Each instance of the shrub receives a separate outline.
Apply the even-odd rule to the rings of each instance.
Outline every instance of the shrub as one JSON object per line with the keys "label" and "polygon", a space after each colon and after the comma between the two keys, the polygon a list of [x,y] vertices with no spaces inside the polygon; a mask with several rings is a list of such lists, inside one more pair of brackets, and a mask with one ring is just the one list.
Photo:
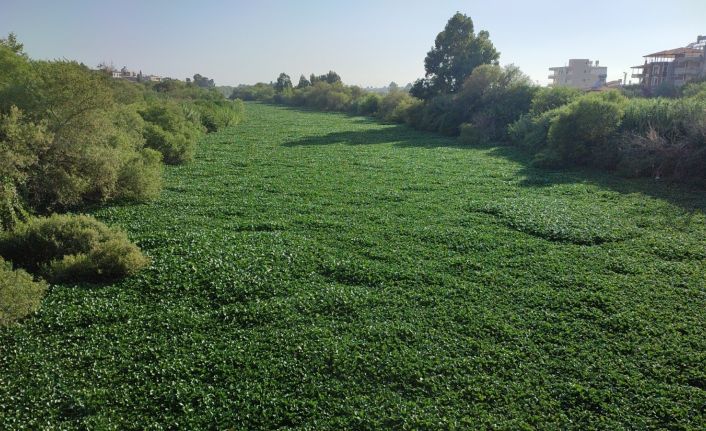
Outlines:
{"label": "shrub", "polygon": [[168,164],[179,164],[193,160],[195,142],[203,131],[201,125],[188,120],[182,109],[174,103],[162,102],[153,102],[139,112],[146,123],[144,130],[145,145],[160,152],[163,157],[163,161]]}
{"label": "shrub", "polygon": [[111,228],[92,217],[84,215],[53,215],[49,217],[32,218],[26,222],[18,224],[15,229],[2,235],[0,239],[0,255],[12,261],[17,265],[31,271],[45,275],[51,281],[98,281],[119,278],[133,274],[147,265],[148,260],[141,252],[137,246],[130,242],[125,233],[115,228]]}
{"label": "shrub", "polygon": [[675,168],[679,161],[686,156],[687,148],[683,145],[671,145],[668,140],[659,134],[654,128],[646,133],[627,133],[621,138],[619,148],[621,162],[619,168],[620,172],[624,175],[637,177],[644,176],[651,176],[657,178],[671,176],[675,173]]}
{"label": "shrub", "polygon": [[30,274],[21,269],[13,270],[11,264],[0,258],[0,327],[5,326],[18,320],[38,310],[42,299],[47,289],[47,284],[42,281],[35,281]]}
{"label": "shrub", "polygon": [[404,91],[397,90],[389,92],[381,101],[377,115],[385,121],[388,122],[407,122],[408,117],[407,112],[415,103],[417,100]]}
{"label": "shrub", "polygon": [[241,121],[243,114],[244,106],[241,100],[234,101],[210,102],[198,102],[194,105],[200,115],[200,122],[205,128],[207,132],[214,132],[235,124]]}
{"label": "shrub", "polygon": [[459,105],[454,103],[454,98],[450,95],[442,95],[430,99],[423,104],[419,112],[415,113],[412,126],[418,129],[430,131],[438,131],[445,134],[451,135],[458,134],[458,129],[463,121],[463,113],[459,111]]}
{"label": "shrub", "polygon": [[27,217],[27,212],[23,203],[19,197],[14,185],[9,183],[4,183],[0,182],[0,233],[5,229],[11,229],[14,225]]}
{"label": "shrub", "polygon": [[240,86],[234,89],[230,97],[231,100],[239,99],[245,101],[263,101],[267,102],[271,101],[275,95],[275,90],[273,85],[264,83],[258,83],[252,86]]}
{"label": "shrub", "polygon": [[631,132],[644,134],[653,130],[671,142],[675,142],[682,139],[689,139],[691,135],[698,134],[698,130],[694,130],[693,126],[699,124],[706,114],[706,101],[700,101],[694,98],[681,99],[675,100],[660,98],[658,99],[631,99],[625,108],[625,113],[621,129],[626,132]]}
{"label": "shrub", "polygon": [[[12,107],[8,115],[0,116],[0,174],[6,189],[5,196],[17,196],[16,202],[27,202],[30,207],[41,212],[75,206],[89,201],[102,202],[116,198],[146,199],[154,197],[158,192],[160,181],[155,179],[161,172],[159,165],[142,159],[147,154],[141,151],[144,141],[142,134],[144,123],[131,107],[126,107],[104,112],[86,113],[81,127],[70,127],[57,133],[48,132],[46,123],[36,124],[28,120],[19,109]],[[135,189],[141,185],[151,185],[148,190]],[[136,170],[135,166],[141,166],[142,170]],[[124,172],[130,172],[130,178]]]}
{"label": "shrub", "polygon": [[553,109],[535,117],[530,114],[526,114],[522,116],[516,121],[510,124],[507,129],[509,138],[513,144],[527,149],[536,152],[540,150],[546,145],[549,128],[552,122],[560,113],[561,109]]}
{"label": "shrub", "polygon": [[377,113],[379,109],[382,100],[382,96],[374,93],[369,93],[362,97],[357,100],[355,106],[355,113],[359,115],[373,115]]}
{"label": "shrub", "polygon": [[696,98],[706,102],[706,81],[702,81],[700,82],[694,82],[686,84],[682,89],[682,93],[683,97],[690,98]]}
{"label": "shrub", "polygon": [[[316,107],[321,106],[324,110],[331,111],[337,111],[342,112],[348,110],[352,99],[352,97],[343,90],[342,85],[335,85],[325,84],[330,86],[330,89],[326,90],[322,89],[320,95],[319,93]],[[325,87],[322,82],[314,85],[315,90],[321,84],[321,87]]]}
{"label": "shrub", "polygon": [[163,162],[167,164],[179,164],[188,162],[193,159],[194,151],[194,143],[184,136],[179,134],[171,133],[154,124],[148,124],[145,128],[144,134],[147,146],[157,151],[161,154]]}
{"label": "shrub", "polygon": [[484,144],[488,142],[487,136],[479,127],[474,124],[469,123],[465,123],[460,126],[460,130],[459,141],[464,144],[473,145]]}
{"label": "shrub", "polygon": [[[0,176],[3,180],[4,196],[14,196],[14,202],[24,202],[31,209],[41,212],[70,208],[89,202],[103,202],[116,198],[131,196],[139,199],[155,196],[153,191],[123,193],[124,187],[120,181],[128,176],[120,174],[127,169],[126,164],[140,158],[144,140],[142,136],[143,121],[132,106],[116,105],[112,100],[110,81],[80,65],[69,62],[34,62],[32,67],[24,76],[12,78],[25,80],[16,84],[17,90],[2,103],[11,103],[4,115],[0,112]],[[130,170],[133,176],[153,177],[159,169],[150,163],[143,165],[149,172]],[[10,218],[5,210],[5,219]]]}
{"label": "shrub", "polygon": [[560,107],[572,102],[583,94],[582,90],[568,87],[553,87],[551,88],[543,88],[537,91],[532,99],[529,113],[533,116],[537,116],[543,113]]}
{"label": "shrub", "polygon": [[548,133],[548,141],[546,151],[538,160],[549,161],[553,160],[565,164],[588,165],[593,164],[608,165],[613,162],[617,152],[617,145],[611,144],[610,140],[618,129],[623,115],[623,97],[607,93],[585,96],[559,109],[558,114],[551,122]]}
{"label": "shrub", "polygon": [[162,173],[163,169],[162,160],[162,154],[155,150],[148,148],[144,148],[133,155],[125,162],[120,170],[118,180],[119,186],[117,196],[122,199],[140,201],[152,200],[157,198],[162,188]]}

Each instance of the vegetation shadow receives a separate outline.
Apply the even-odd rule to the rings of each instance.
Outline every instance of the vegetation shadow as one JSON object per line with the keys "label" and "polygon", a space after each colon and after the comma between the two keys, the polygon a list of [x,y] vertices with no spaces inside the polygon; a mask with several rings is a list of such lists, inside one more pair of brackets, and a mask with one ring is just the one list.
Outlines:
{"label": "vegetation shadow", "polygon": [[495,145],[489,154],[510,160],[523,166],[518,174],[522,178],[519,185],[530,188],[541,188],[564,184],[587,184],[594,185],[623,194],[640,194],[665,201],[690,213],[698,211],[706,214],[706,193],[695,185],[651,178],[626,178],[610,172],[587,168],[546,169],[532,166],[532,155],[518,147]]}
{"label": "vegetation shadow", "polygon": [[[476,149],[489,150],[489,154],[518,163],[521,167],[518,175],[521,179],[519,183],[521,187],[536,188],[548,187],[559,184],[591,184],[624,194],[641,194],[662,200],[681,208],[687,212],[693,213],[697,211],[706,212],[706,193],[692,185],[657,180],[649,178],[625,178],[612,173],[591,169],[569,168],[561,170],[555,170],[533,167],[531,154],[519,148],[500,144],[474,145],[461,144],[458,139],[431,132],[418,131],[406,125],[394,124],[370,130],[335,132],[323,135],[315,135],[284,143],[284,147],[317,146],[342,144],[347,145],[367,145],[390,144],[396,147],[407,148],[411,147],[432,149],[439,148]],[[377,121],[360,117],[362,121],[379,124]]]}
{"label": "vegetation shadow", "polygon": [[435,133],[416,130],[406,125],[387,125],[371,120],[361,119],[361,123],[377,124],[382,127],[370,130],[337,132],[321,135],[308,136],[301,139],[284,143],[283,146],[288,147],[333,145],[340,144],[356,146],[357,145],[367,145],[390,144],[400,147],[441,148],[439,147],[466,149],[471,147],[462,144],[456,139]]}

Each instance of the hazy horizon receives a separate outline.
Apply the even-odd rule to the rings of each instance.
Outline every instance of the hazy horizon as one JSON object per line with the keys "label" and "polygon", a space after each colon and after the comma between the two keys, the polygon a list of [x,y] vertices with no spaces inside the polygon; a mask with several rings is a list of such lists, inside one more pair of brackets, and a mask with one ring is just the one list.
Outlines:
{"label": "hazy horizon", "polygon": [[279,72],[286,72],[296,82],[300,74],[323,73],[335,69],[347,84],[381,87],[393,81],[402,86],[424,75],[424,57],[448,19],[458,10],[473,18],[476,31],[488,30],[492,41],[501,54],[500,64],[516,64],[537,83],[547,85],[548,67],[565,65],[570,58],[588,58],[608,67],[608,80],[622,79],[624,71],[630,76],[630,66],[641,64],[646,53],[687,45],[706,32],[706,1],[673,1],[667,9],[662,2],[639,1],[578,3],[570,7],[543,0],[530,3],[517,1],[503,2],[502,7],[485,2],[439,1],[432,6],[420,1],[388,1],[381,4],[367,0],[348,4],[314,1],[303,4],[282,1],[236,2],[203,1],[199,3],[172,1],[102,3],[81,0],[61,2],[0,0],[0,34],[16,33],[31,59],[74,59],[93,67],[104,61],[138,71],[181,79],[198,73],[214,79],[217,85],[250,84],[275,80]]}

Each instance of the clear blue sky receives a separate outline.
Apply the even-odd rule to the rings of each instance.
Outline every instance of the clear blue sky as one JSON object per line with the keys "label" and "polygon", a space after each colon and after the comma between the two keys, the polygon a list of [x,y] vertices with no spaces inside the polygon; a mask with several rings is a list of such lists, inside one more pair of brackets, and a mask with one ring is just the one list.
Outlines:
{"label": "clear blue sky", "polygon": [[91,66],[106,61],[135,70],[183,79],[197,73],[213,78],[222,85],[271,81],[283,70],[296,81],[301,73],[336,71],[350,84],[382,86],[394,81],[404,84],[424,75],[423,60],[436,35],[455,12],[460,11],[472,17],[477,30],[486,29],[500,53],[502,64],[514,63],[541,84],[547,83],[548,67],[564,65],[569,58],[597,59],[608,68],[609,80],[622,78],[622,73],[642,61],[642,55],[687,44],[706,32],[706,0],[647,0],[537,1],[373,0],[299,0],[201,1],[127,0],[0,0],[0,34],[16,32],[31,57],[45,59],[67,58],[81,61]]}

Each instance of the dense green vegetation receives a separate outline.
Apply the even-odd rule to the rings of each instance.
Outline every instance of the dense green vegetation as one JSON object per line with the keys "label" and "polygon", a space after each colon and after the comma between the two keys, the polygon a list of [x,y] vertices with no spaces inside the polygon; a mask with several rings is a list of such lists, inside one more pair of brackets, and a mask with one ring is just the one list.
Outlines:
{"label": "dense green vegetation", "polygon": [[706,83],[696,83],[656,93],[673,97],[643,98],[631,87],[599,94],[562,88],[551,89],[538,87],[514,65],[499,67],[499,55],[486,31],[476,32],[470,17],[457,13],[448,22],[424,60],[426,77],[416,81],[408,93],[396,86],[385,96],[370,94],[355,86],[345,86],[336,72],[307,79],[302,75],[296,88],[288,75],[282,73],[275,83],[236,88],[230,97],[234,99],[266,101],[323,110],[373,116],[392,123],[406,123],[417,129],[456,136],[465,144],[507,143],[521,146],[535,153],[534,164],[557,167],[589,166],[619,173],[627,177],[640,176],[706,184]]}
{"label": "dense green vegetation", "polygon": [[38,310],[47,288],[47,284],[42,281],[35,281],[32,276],[22,269],[14,270],[11,264],[5,261],[0,257],[0,327],[8,325]]}
{"label": "dense green vegetation", "polygon": [[[206,132],[213,132],[237,123],[243,116],[243,102],[228,100],[214,88],[214,81],[197,74],[192,84],[169,79],[158,83],[114,80],[108,70],[91,70],[84,65],[69,61],[42,61],[30,59],[14,35],[0,40],[0,239],[3,243],[0,256],[50,280],[104,280],[129,275],[145,265],[147,261],[126,237],[97,221],[78,216],[59,216],[46,219],[32,216],[57,212],[78,211],[89,206],[118,201],[144,202],[155,199],[161,191],[163,163],[176,164],[187,162],[193,158],[196,141]],[[9,263],[2,261],[3,292],[0,296],[1,324],[11,322],[36,309],[44,285],[35,283],[24,271],[12,271]]]}
{"label": "dense green vegetation", "polygon": [[[685,97],[674,99],[659,98],[655,99],[634,98],[629,99],[614,91],[567,98],[566,104],[545,111],[537,109],[521,117],[508,128],[514,142],[537,153],[533,163],[556,167],[578,165],[598,167],[616,171],[626,176],[642,176],[674,179],[689,182],[706,182],[706,99],[697,92],[704,94],[706,84],[689,84],[684,89]],[[540,94],[565,94],[564,90],[542,90]]]}
{"label": "dense green vegetation", "polygon": [[250,103],[246,123],[203,137],[193,164],[166,167],[165,190],[155,202],[100,207],[93,214],[105,223],[121,225],[153,261],[150,267],[133,277],[101,286],[68,283],[54,286],[40,312],[20,326],[0,329],[0,429],[40,429],[382,429],[703,429],[706,425],[706,320],[703,313],[706,278],[706,199],[703,193],[644,179],[624,180],[585,170],[548,171],[530,166],[532,156],[512,147],[466,146],[453,139],[338,114],[308,112]]}
{"label": "dense green vegetation", "polygon": [[161,188],[161,160],[169,164],[187,162],[193,157],[195,141],[206,131],[215,131],[236,123],[242,118],[242,103],[228,101],[211,85],[213,81],[195,74],[194,84],[173,80],[156,83],[136,83],[112,79],[110,75],[71,61],[42,61],[30,59],[14,36],[0,40],[0,199],[0,218],[5,229],[21,218],[22,209],[43,213],[80,208],[87,204],[129,199],[140,201],[155,199]]}
{"label": "dense green vegetation", "polygon": [[88,216],[54,215],[50,217],[31,218],[28,222],[20,223],[10,232],[0,235],[0,254],[17,265],[33,272],[40,272],[51,282],[70,281],[93,281],[110,280],[134,274],[149,263],[136,246],[129,241],[125,233],[117,229],[108,227],[94,218]]}

